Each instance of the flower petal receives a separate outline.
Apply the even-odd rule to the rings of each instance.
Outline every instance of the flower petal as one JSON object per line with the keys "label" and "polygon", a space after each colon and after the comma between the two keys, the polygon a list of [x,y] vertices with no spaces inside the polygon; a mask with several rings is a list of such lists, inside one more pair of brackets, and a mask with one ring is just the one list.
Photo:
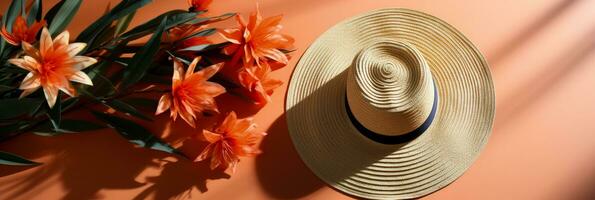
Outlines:
{"label": "flower petal", "polygon": [[75,63],[73,67],[78,71],[86,68],[98,62],[97,61],[95,58],[84,56],[76,56],[72,57],[74,63]]}
{"label": "flower petal", "polygon": [[288,60],[285,54],[277,49],[273,49],[275,48],[271,49],[258,49],[261,51],[265,54],[265,56],[276,61],[281,63],[286,64],[288,63]]}
{"label": "flower petal", "polygon": [[237,116],[235,112],[233,111],[231,111],[226,117],[219,127],[217,128],[216,132],[227,132],[231,130],[236,122],[237,118]]}
{"label": "flower petal", "polygon": [[207,130],[203,130],[202,134],[204,139],[208,142],[210,143],[214,143],[219,141],[223,138],[222,137],[220,134],[214,133],[210,131]]}
{"label": "flower petal", "polygon": [[173,61],[174,62],[173,69],[172,82],[178,80],[183,80],[184,78],[183,76],[185,72],[184,69],[183,64],[178,60],[174,58]]}
{"label": "flower petal", "polygon": [[214,145],[212,152],[213,150],[213,152],[211,156],[210,169],[213,170],[215,169],[224,163],[223,158],[224,160],[224,158],[220,156],[222,151],[222,145],[220,144],[216,145]]}
{"label": "flower petal", "polygon": [[211,156],[213,149],[216,144],[211,144],[207,145],[195,160],[195,162],[202,161]]}
{"label": "flower petal", "polygon": [[202,57],[198,56],[193,59],[193,60],[190,64],[185,74],[185,78],[187,78],[194,73],[195,68],[198,62],[199,62],[201,58]]}
{"label": "flower petal", "polygon": [[52,39],[49,32],[47,28],[43,27],[42,32],[40,38],[40,47],[39,52],[40,50],[40,55],[43,57],[50,48],[53,48],[53,44]]}
{"label": "flower petal", "polygon": [[179,114],[185,122],[189,125],[194,128],[196,127],[195,118],[188,112],[187,112],[181,111],[183,112],[179,112]]}
{"label": "flower petal", "polygon": [[250,128],[255,127],[255,125],[252,121],[252,118],[248,118],[244,119],[238,120],[237,121],[231,131],[232,134],[238,134],[234,136],[241,136],[241,135],[246,133],[246,131]]}
{"label": "flower petal", "polygon": [[165,94],[163,95],[162,95],[159,101],[155,114],[156,115],[163,113],[165,111],[170,108],[171,104],[171,98],[170,94]]}
{"label": "flower petal", "polygon": [[242,34],[240,30],[241,29],[233,28],[231,29],[226,29],[218,31],[218,34],[224,39],[234,44],[241,44]]}
{"label": "flower petal", "polygon": [[219,84],[212,82],[205,82],[201,88],[200,91],[205,94],[210,95],[208,96],[214,97],[218,96],[222,94],[226,91],[225,87],[224,87]]}
{"label": "flower petal", "polygon": [[33,88],[22,90],[24,91],[20,94],[19,98],[23,98],[36,91],[39,87],[35,87],[37,88]]}
{"label": "flower petal", "polygon": [[23,59],[9,59],[8,62],[20,68],[24,69],[28,71],[32,71],[34,70],[29,67],[29,66],[25,64],[25,60]]}
{"label": "flower petal", "polygon": [[63,92],[72,97],[76,96],[76,91],[72,85],[71,86],[68,82],[68,84],[60,86],[58,86],[58,89]]}
{"label": "flower petal", "polygon": [[88,85],[92,86],[93,84],[90,78],[87,74],[82,71],[76,71],[69,79],[69,80],[80,83],[87,85]]}
{"label": "flower petal", "polygon": [[247,25],[247,29],[252,30],[262,21],[262,18],[260,14],[259,8],[259,4],[257,3],[256,3],[256,7],[255,11],[250,14],[249,20]]}
{"label": "flower petal", "polygon": [[51,108],[55,105],[58,94],[58,88],[56,88],[52,86],[44,86],[43,89],[45,97],[50,108]]}
{"label": "flower petal", "polygon": [[71,43],[73,44],[68,44],[68,46],[67,51],[70,57],[76,56],[76,55],[86,47],[86,44],[84,43]]}
{"label": "flower petal", "polygon": [[257,82],[251,92],[251,97],[255,104],[263,106],[267,104],[267,103],[271,101],[271,99],[270,97],[263,87],[261,83],[262,82]]}
{"label": "flower petal", "polygon": [[196,73],[197,75],[201,77],[200,81],[205,81],[209,79],[216,74],[224,63],[218,63],[205,68]]}
{"label": "flower petal", "polygon": [[68,31],[64,31],[54,38],[53,43],[53,45],[58,46],[64,46],[68,45],[69,41],[69,33]]}
{"label": "flower petal", "polygon": [[271,29],[279,28],[276,26],[278,26],[283,17],[283,15],[276,15],[278,16],[268,17],[262,21],[254,34],[258,34],[258,35],[271,31],[276,31]]}
{"label": "flower petal", "polygon": [[23,43],[22,41],[22,47],[25,53],[30,56],[37,59],[41,57],[40,56],[39,51],[35,48],[29,43],[24,41]]}
{"label": "flower petal", "polygon": [[23,80],[19,88],[19,89],[24,90],[34,88],[38,88],[40,85],[40,78],[33,73],[31,72],[27,74],[27,75]]}
{"label": "flower petal", "polygon": [[225,46],[222,50],[222,52],[226,55],[231,55],[237,51],[239,49],[240,45],[236,44],[232,44]]}
{"label": "flower petal", "polygon": [[19,45],[20,39],[9,33],[4,26],[3,26],[1,30],[0,29],[0,34],[8,43],[12,45],[17,46]]}
{"label": "flower petal", "polygon": [[24,41],[31,42],[35,41],[37,34],[45,25],[46,27],[46,21],[42,19],[41,21],[37,21],[32,24],[27,31],[27,37]]}

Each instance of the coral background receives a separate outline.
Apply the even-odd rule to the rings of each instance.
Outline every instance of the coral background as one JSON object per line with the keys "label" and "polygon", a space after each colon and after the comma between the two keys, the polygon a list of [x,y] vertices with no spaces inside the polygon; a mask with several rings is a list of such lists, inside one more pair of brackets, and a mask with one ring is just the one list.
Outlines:
{"label": "coral background", "polygon": [[[428,196],[423,199],[595,199],[595,45],[595,1],[567,0],[520,1],[513,0],[487,1],[378,0],[370,1],[340,0],[260,0],[261,10],[265,16],[284,14],[285,32],[295,36],[297,50],[288,66],[272,74],[286,82],[299,57],[317,36],[336,23],[351,16],[378,8],[401,7],[419,10],[439,17],[460,30],[482,51],[490,64],[496,90],[496,119],[494,131],[486,147],[478,159],[466,173],[449,186]],[[160,152],[136,148],[110,129],[47,138],[27,133],[0,145],[0,149],[15,153],[45,164],[35,167],[18,167],[0,166],[0,199],[166,199],[170,198],[223,199],[347,199],[352,198],[330,188],[310,172],[299,158],[290,141],[284,116],[285,85],[275,91],[272,103],[259,110],[229,96],[221,96],[223,110],[238,109],[241,117],[254,115],[260,129],[269,133],[261,146],[265,153],[256,158],[243,158],[234,176],[209,171],[207,164],[180,160]],[[68,30],[75,35],[101,15],[109,1],[114,5],[119,1],[86,0]],[[158,0],[138,11],[132,25],[136,25],[168,10],[187,8],[186,0]],[[171,142],[181,135],[189,135],[197,133],[181,122],[169,125],[167,115],[156,117],[156,123],[147,124],[154,133],[161,133]],[[254,9],[254,1],[238,0],[215,0],[210,9],[210,16],[235,11],[245,14]],[[182,148],[189,153],[201,146],[199,142],[185,142]],[[0,2],[0,9],[3,13],[9,4],[8,0]],[[46,11],[56,0],[44,0]],[[230,21],[219,26],[233,25]],[[215,119],[206,119],[205,124]]]}

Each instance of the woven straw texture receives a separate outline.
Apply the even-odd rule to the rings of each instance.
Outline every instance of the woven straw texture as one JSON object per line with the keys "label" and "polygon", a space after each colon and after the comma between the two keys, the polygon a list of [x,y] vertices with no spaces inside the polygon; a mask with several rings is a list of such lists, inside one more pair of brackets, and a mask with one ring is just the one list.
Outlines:
{"label": "woven straw texture", "polygon": [[[286,103],[286,112],[289,131],[296,149],[304,162],[316,175],[333,187],[348,194],[371,199],[402,199],[415,198],[429,194],[451,183],[470,166],[486,143],[491,131],[495,107],[494,89],[488,66],[480,52],[460,32],[441,20],[421,12],[405,9],[391,8],[373,11],[344,21],[336,25],[319,37],[306,51],[297,65],[290,81]],[[433,102],[433,95],[427,90],[435,85],[438,96],[437,112],[431,125],[422,135],[408,142],[389,145],[376,142],[359,133],[348,117],[345,105],[346,89],[350,88],[349,93],[360,94],[362,101],[350,100],[358,97],[349,97],[349,104],[358,119],[368,127],[377,124],[394,127],[400,123],[405,123],[403,130],[390,131],[394,128],[385,129],[386,135],[396,135],[418,125],[421,119],[428,116],[428,102]],[[417,53],[409,54],[382,50],[383,45],[378,45],[378,41],[394,41],[401,41],[412,46]],[[402,122],[391,121],[389,117],[365,113],[396,113],[410,119]],[[381,87],[392,84],[396,89],[394,94],[386,95],[388,90]],[[426,67],[419,63],[421,59],[409,59],[407,55],[422,56]],[[388,81],[378,85],[364,79]],[[388,97],[366,97],[366,93],[384,95]],[[357,67],[368,68],[372,71],[357,71]],[[363,101],[374,109],[359,109],[366,106]],[[367,84],[373,89],[361,90]],[[374,131],[383,131],[379,125]],[[392,99],[388,104],[381,100]],[[391,80],[392,75],[400,79]],[[365,58],[356,59],[358,55]]]}

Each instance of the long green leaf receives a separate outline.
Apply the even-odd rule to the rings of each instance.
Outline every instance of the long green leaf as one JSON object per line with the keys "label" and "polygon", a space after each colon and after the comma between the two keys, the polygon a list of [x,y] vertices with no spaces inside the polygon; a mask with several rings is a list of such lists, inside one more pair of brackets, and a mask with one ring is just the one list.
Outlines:
{"label": "long green leaf", "polygon": [[[24,2],[24,0],[13,0],[4,14],[2,18],[2,26],[6,27],[7,31],[11,32],[12,30],[12,26],[15,20],[23,6]],[[5,55],[7,50],[6,47],[10,47],[3,38],[0,38],[0,60],[4,60]]]}
{"label": "long green leaf", "polygon": [[56,4],[45,14],[44,19],[47,23],[51,22],[58,12],[61,7],[64,3],[66,1],[60,1]]}
{"label": "long green leaf", "polygon": [[187,47],[183,49],[179,49],[178,51],[187,51],[200,52],[207,51],[220,48],[229,45],[228,41],[223,43],[215,44],[204,44],[193,46]]}
{"label": "long green leaf", "polygon": [[114,109],[123,113],[149,121],[152,121],[153,119],[139,111],[134,107],[122,101],[115,99],[113,100],[107,101],[103,101],[104,104]]}
{"label": "long green leaf", "polygon": [[187,36],[179,40],[181,41],[195,37],[202,37],[209,36],[215,33],[216,33],[216,28],[211,28],[203,30],[202,30]]}
{"label": "long green leaf", "polygon": [[24,98],[22,99],[0,99],[0,119],[11,119],[16,117],[33,112],[43,101],[44,100],[28,98]]}
{"label": "long green leaf", "polygon": [[24,0],[13,0],[9,6],[2,19],[2,23],[10,33],[12,30],[12,26],[15,20],[21,11],[21,10],[24,6]]}
{"label": "long green leaf", "polygon": [[123,0],[111,10],[109,12],[98,19],[79,34],[79,35],[76,39],[76,41],[88,43],[92,43],[94,39],[98,36],[98,34],[108,26],[115,20],[125,16],[133,12],[147,4],[151,2],[151,0],[135,0],[137,1],[129,0]]}
{"label": "long green leaf", "polygon": [[148,148],[161,151],[170,153],[179,154],[179,152],[172,147],[155,136],[150,131],[134,122],[127,119],[114,116],[98,112],[93,112],[94,115],[99,119],[105,122],[116,131],[130,142],[135,144],[141,147]]}
{"label": "long green leaf", "polygon": [[118,36],[124,32],[128,27],[130,23],[134,17],[136,12],[134,11],[125,16],[120,18],[117,22],[116,27],[114,34],[114,37]]}
{"label": "long green leaf", "polygon": [[51,123],[45,123],[34,129],[32,133],[43,136],[55,136],[66,133],[77,133],[101,129],[106,127],[95,123],[83,120],[71,119],[62,119],[59,129],[55,129]]}
{"label": "long green leaf", "polygon": [[196,19],[196,15],[203,12],[189,12],[182,10],[173,10],[162,14],[140,25],[135,27],[121,35],[118,39],[124,42],[131,41],[140,38],[149,34],[155,32],[155,30],[164,20],[167,16],[167,18],[165,26],[165,30],[173,27]]}
{"label": "long green leaf", "polygon": [[124,78],[122,84],[124,88],[128,87],[142,79],[156,54],[158,52],[161,41],[161,37],[166,27],[167,17],[165,17],[145,46],[142,47],[139,52],[134,55],[128,65],[125,69],[124,74]]}
{"label": "long green leaf", "polygon": [[11,90],[15,89],[15,88],[11,86],[1,85],[0,86],[0,93],[1,93]]}
{"label": "long green leaf", "polygon": [[35,21],[35,20],[39,21],[41,20],[42,12],[42,1],[40,0],[34,0],[34,1],[28,15],[27,19],[27,23],[28,25],[32,25]]}
{"label": "long green leaf", "polygon": [[79,99],[79,97],[71,97],[65,100],[61,103],[61,112],[63,112],[69,109],[78,103]]}
{"label": "long green leaf", "polygon": [[1,125],[0,128],[0,141],[2,141],[6,139],[19,133],[20,132],[22,132],[31,127],[32,123],[30,122],[22,121],[18,121],[11,124]]}
{"label": "long green leaf", "polygon": [[188,22],[188,23],[196,25],[202,25],[216,22],[225,20],[236,15],[236,13],[227,13],[222,15],[213,17],[204,17],[196,18],[193,20]]}
{"label": "long green leaf", "polygon": [[14,154],[2,151],[0,151],[0,164],[5,165],[22,166],[35,165],[39,165],[40,163],[35,162],[22,157]]}
{"label": "long green leaf", "polygon": [[60,127],[61,118],[62,106],[61,97],[62,96],[58,95],[55,105],[51,108],[50,109],[48,113],[47,113],[52,125],[56,130],[61,128]]}
{"label": "long green leaf", "polygon": [[55,36],[64,31],[67,26],[71,21],[78,10],[82,1],[83,0],[62,0],[63,3],[57,11],[49,24],[49,32],[53,35],[51,36]]}

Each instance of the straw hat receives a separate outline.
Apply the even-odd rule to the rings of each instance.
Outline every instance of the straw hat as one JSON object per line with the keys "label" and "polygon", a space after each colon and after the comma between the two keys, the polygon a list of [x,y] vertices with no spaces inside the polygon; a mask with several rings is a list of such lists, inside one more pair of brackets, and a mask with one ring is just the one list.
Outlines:
{"label": "straw hat", "polygon": [[286,114],[290,135],[301,158],[314,173],[334,188],[355,196],[374,199],[414,198],[426,195],[451,183],[470,166],[486,143],[491,131],[495,107],[494,90],[488,66],[482,55],[468,39],[450,25],[432,16],[413,10],[393,8],[373,11],[344,21],[333,27],[317,39],[302,56],[290,80],[286,103]]}

